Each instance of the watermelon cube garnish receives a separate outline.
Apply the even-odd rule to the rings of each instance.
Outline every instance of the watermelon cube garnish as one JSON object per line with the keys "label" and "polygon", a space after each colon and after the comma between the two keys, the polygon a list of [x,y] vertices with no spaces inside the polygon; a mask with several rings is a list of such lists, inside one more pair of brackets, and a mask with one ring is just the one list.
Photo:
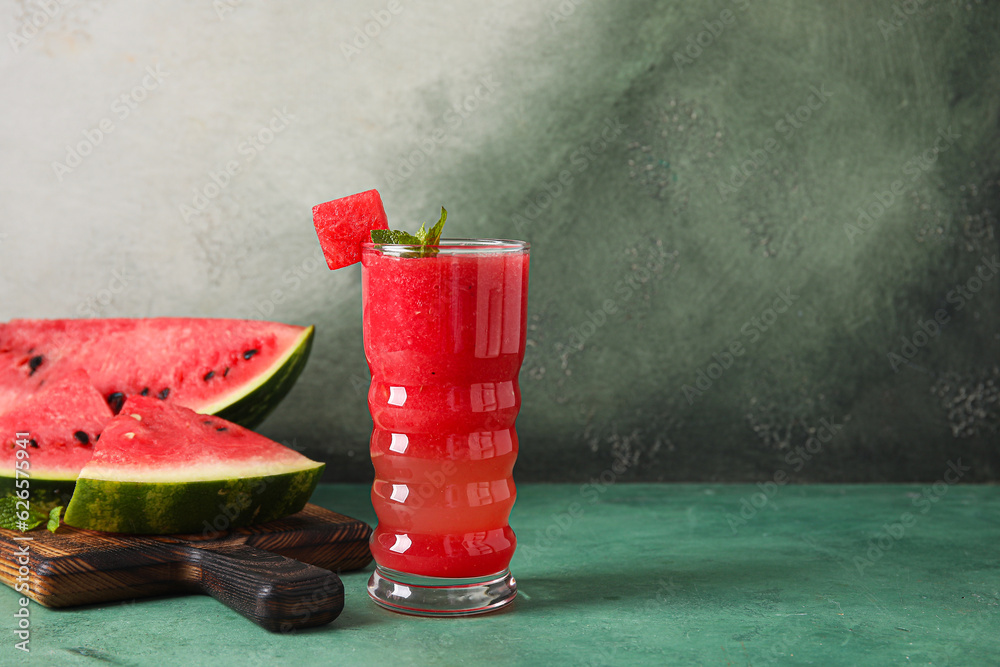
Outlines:
{"label": "watermelon cube garnish", "polygon": [[361,244],[371,240],[370,234],[372,230],[388,229],[387,219],[379,193],[374,189],[313,206],[313,220],[320,243],[329,268],[333,270],[359,262],[361,258]]}

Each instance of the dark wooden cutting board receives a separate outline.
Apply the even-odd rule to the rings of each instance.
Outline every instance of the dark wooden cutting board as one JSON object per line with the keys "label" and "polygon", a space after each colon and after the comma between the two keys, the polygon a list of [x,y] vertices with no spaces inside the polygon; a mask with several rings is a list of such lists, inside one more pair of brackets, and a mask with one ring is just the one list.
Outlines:
{"label": "dark wooden cutting board", "polygon": [[[115,534],[77,529],[63,524],[55,534],[43,529],[24,533],[0,529],[0,580],[17,591],[17,584],[29,583],[25,595],[46,607],[65,607],[179,593],[207,593],[269,631],[287,631],[326,624],[338,616],[344,605],[343,586],[336,572],[358,569],[372,561],[368,543],[371,528],[365,523],[310,504],[300,513],[260,525],[211,534],[150,536]],[[26,557],[29,573],[25,576],[18,573]]]}

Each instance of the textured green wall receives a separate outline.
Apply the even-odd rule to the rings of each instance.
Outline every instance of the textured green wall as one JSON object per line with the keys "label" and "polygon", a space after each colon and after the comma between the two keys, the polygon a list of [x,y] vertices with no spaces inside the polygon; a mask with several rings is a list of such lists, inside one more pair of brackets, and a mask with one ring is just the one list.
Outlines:
{"label": "textured green wall", "polygon": [[[1000,7],[996,2],[825,0],[486,0],[464,3],[399,2],[388,19],[386,1],[246,3],[133,3],[80,0],[17,49],[0,50],[0,96],[6,103],[0,141],[0,318],[172,315],[263,318],[318,326],[312,359],[297,386],[261,431],[327,463],[327,480],[371,480],[359,266],[329,273],[322,264],[310,214],[313,204],[378,187],[393,225],[413,229],[447,206],[449,235],[521,237],[532,242],[529,346],[524,369],[518,481],[739,480],[936,480],[955,462],[971,468],[964,480],[996,480],[1000,471],[1000,276],[996,275],[1000,194]],[[115,128],[71,173],[53,173],[54,165],[106,118]],[[31,4],[13,3],[0,24],[30,33]],[[137,90],[144,99],[123,119],[110,105]],[[166,74],[154,90],[135,88],[153,66]],[[232,161],[241,171],[221,188],[212,176]],[[271,141],[248,155],[246,140],[264,132]]]}
{"label": "textured green wall", "polygon": [[[400,184],[390,171],[381,187],[395,197],[446,203],[453,213],[451,234],[522,237],[532,242],[529,348],[523,374],[519,480],[700,480],[762,480],[779,473],[799,481],[937,480],[952,459],[972,467],[971,480],[997,480],[1000,366],[1000,278],[998,274],[1000,6],[902,3],[839,2],[634,2],[553,5],[548,24],[526,32],[495,62],[498,79],[519,86],[519,100],[506,100],[502,122],[480,148]],[[339,474],[364,479],[366,465],[355,457]],[[341,343],[358,349],[353,321]],[[344,436],[358,441],[363,424]],[[406,149],[383,157],[392,165]],[[368,377],[357,363],[353,378]]]}

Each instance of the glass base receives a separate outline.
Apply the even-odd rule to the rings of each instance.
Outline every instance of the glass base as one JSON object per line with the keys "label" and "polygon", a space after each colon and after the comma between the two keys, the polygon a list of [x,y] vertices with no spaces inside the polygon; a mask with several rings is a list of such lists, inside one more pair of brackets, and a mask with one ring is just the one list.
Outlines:
{"label": "glass base", "polygon": [[509,570],[479,578],[459,579],[424,577],[398,572],[377,566],[368,583],[368,593],[375,602],[386,609],[406,614],[439,617],[462,616],[486,613],[505,607],[513,601],[517,592],[516,582]]}

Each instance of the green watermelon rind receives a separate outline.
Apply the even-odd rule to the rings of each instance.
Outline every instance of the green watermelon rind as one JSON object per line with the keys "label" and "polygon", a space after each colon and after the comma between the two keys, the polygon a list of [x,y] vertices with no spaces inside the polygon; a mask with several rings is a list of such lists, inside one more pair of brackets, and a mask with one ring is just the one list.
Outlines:
{"label": "green watermelon rind", "polygon": [[[56,506],[69,504],[76,482],[76,477],[59,478],[52,476],[42,478],[34,477],[28,478],[29,485],[20,489],[29,488],[29,500],[34,508],[46,510]],[[5,475],[0,475],[0,497],[14,496],[18,490],[15,478]]]}
{"label": "green watermelon rind", "polygon": [[302,510],[316,487],[325,465],[319,462],[313,468],[271,475],[205,481],[145,482],[99,480],[82,477],[77,480],[76,490],[64,516],[64,523],[82,529],[131,534],[211,533],[261,523],[293,514]]}
{"label": "green watermelon rind", "polygon": [[212,414],[250,429],[256,428],[270,414],[291,390],[307,363],[313,344],[315,326],[309,326],[303,332],[296,343],[266,371],[260,374],[256,383],[242,386],[238,393],[222,396],[214,404],[200,408],[198,412],[205,414]]}

